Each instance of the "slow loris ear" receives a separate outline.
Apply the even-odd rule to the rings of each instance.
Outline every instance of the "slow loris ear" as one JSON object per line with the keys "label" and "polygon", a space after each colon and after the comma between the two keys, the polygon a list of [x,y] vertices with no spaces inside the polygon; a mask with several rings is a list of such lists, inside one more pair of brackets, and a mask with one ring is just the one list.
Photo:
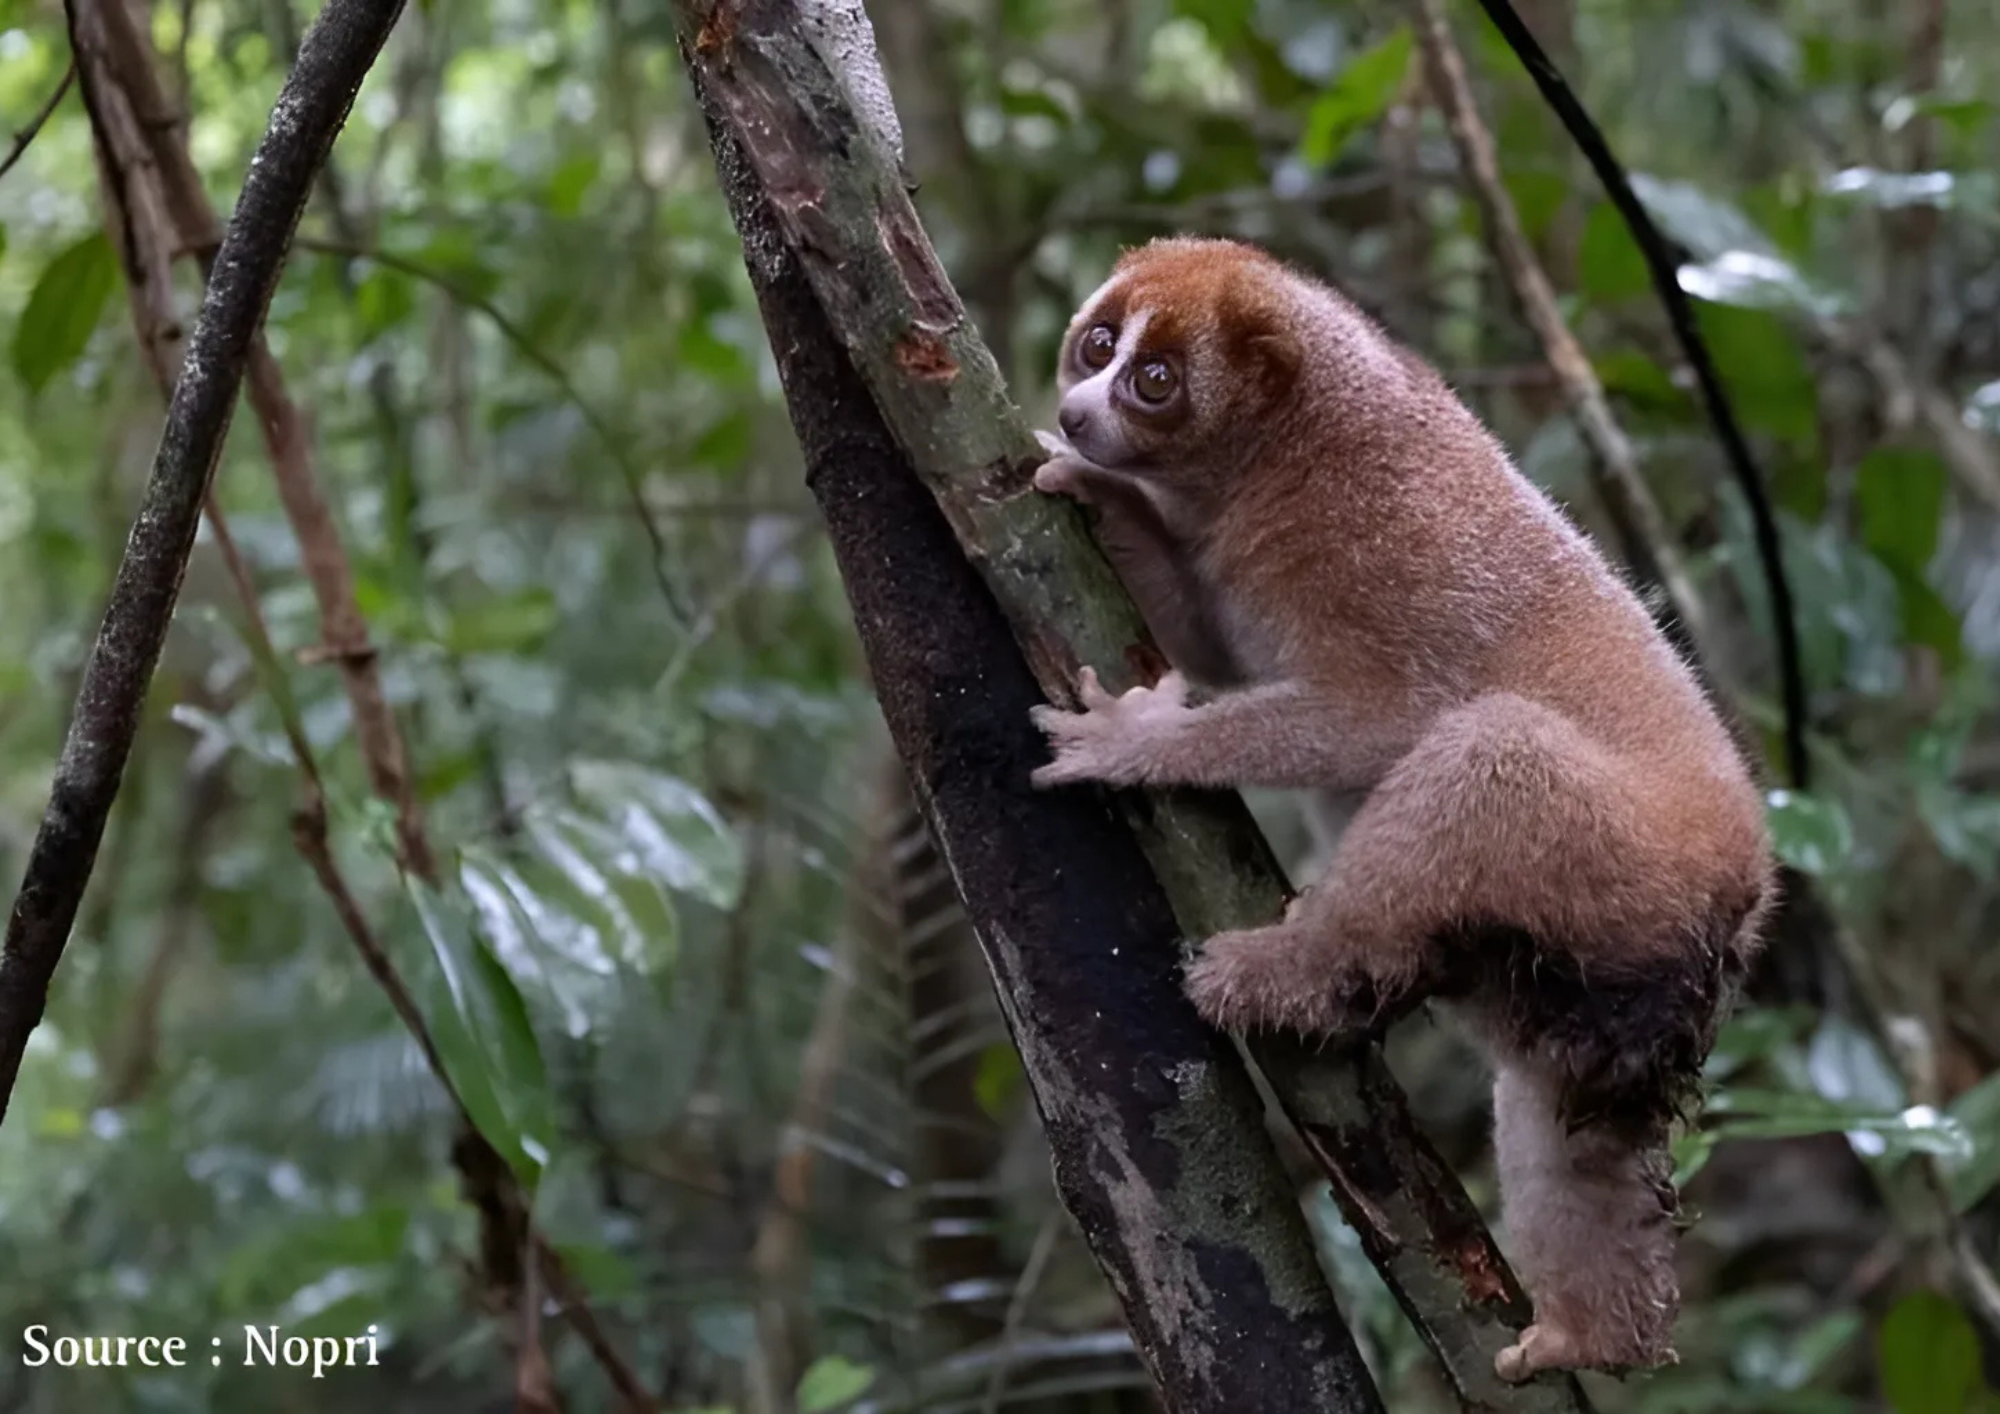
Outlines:
{"label": "slow loris ear", "polygon": [[1264,398],[1274,403],[1285,398],[1296,384],[1303,360],[1303,348],[1264,292],[1238,291],[1220,309],[1226,353],[1232,366],[1242,370]]}
{"label": "slow loris ear", "polygon": [[1271,327],[1247,340],[1247,350],[1253,367],[1258,370],[1258,382],[1267,397],[1274,402],[1286,397],[1297,382],[1303,358],[1303,350],[1296,337],[1282,329]]}

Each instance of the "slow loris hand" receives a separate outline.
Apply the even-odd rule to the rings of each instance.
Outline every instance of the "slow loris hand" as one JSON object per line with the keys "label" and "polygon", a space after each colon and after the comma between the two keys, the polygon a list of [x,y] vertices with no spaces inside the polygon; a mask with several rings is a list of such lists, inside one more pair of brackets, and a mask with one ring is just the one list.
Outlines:
{"label": "slow loris hand", "polygon": [[1038,787],[1093,780],[1120,785],[1137,784],[1149,778],[1157,744],[1183,725],[1191,712],[1186,704],[1187,682],[1178,672],[1168,672],[1153,688],[1135,687],[1118,697],[1106,692],[1092,668],[1082,668],[1078,687],[1084,711],[1072,712],[1046,705],[1031,708],[1031,719],[1047,734],[1054,753],[1054,761],[1032,773],[1031,782]]}

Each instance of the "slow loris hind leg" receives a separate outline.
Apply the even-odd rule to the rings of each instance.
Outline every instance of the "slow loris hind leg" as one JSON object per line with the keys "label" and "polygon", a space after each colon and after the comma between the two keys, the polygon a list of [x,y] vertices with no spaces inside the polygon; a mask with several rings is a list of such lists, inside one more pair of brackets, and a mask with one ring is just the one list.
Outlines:
{"label": "slow loris hind leg", "polygon": [[[1368,797],[1340,842],[1323,881],[1276,926],[1213,937],[1189,973],[1189,993],[1210,1021],[1237,1030],[1282,1026],[1313,1034],[1365,1027],[1415,1002],[1468,961],[1444,951],[1472,922],[1513,927],[1554,948],[1585,939],[1640,939],[1668,935],[1689,889],[1641,832],[1633,787],[1620,767],[1557,713],[1509,694],[1493,694],[1442,717]],[[1510,1230],[1536,1303],[1537,1325],[1501,1358],[1500,1373],[1519,1380],[1542,1368],[1639,1365],[1663,1359],[1675,1303],[1670,1230],[1661,1206],[1654,1155],[1600,1132],[1564,1133],[1555,1078],[1502,1054],[1496,1137]]]}
{"label": "slow loris hind leg", "polygon": [[1621,792],[1614,772],[1558,714],[1511,695],[1493,694],[1440,717],[1369,793],[1339,843],[1322,880],[1277,925],[1213,937],[1190,972],[1190,991],[1210,1021],[1236,1029],[1291,1027],[1311,1034],[1367,1026],[1375,1013],[1386,1019],[1442,965],[1438,939],[1468,920],[1510,923],[1534,932],[1567,927],[1575,893],[1597,886],[1587,875],[1611,875],[1618,845],[1602,835],[1620,813],[1610,802]]}

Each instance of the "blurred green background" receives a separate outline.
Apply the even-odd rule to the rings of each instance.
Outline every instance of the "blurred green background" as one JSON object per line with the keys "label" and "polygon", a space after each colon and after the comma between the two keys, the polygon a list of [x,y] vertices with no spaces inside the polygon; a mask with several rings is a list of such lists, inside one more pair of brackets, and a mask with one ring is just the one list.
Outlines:
{"label": "blurred green background", "polygon": [[[337,672],[312,658],[319,620],[251,418],[240,416],[217,482],[329,793],[335,854],[384,944],[535,1170],[535,1223],[569,1260],[608,1335],[669,1409],[1138,1411],[1152,1407],[1100,1277],[1055,1202],[1034,1116],[973,945],[889,756],[662,0],[432,0],[411,7],[364,89],[269,315],[270,340],[305,415],[448,881],[422,911],[395,872],[391,812],[370,797]],[[1692,1210],[1678,1368],[1591,1389],[1602,1411],[2000,1411],[2000,713],[2000,8],[1976,0],[1533,0],[1523,11],[1604,125],[1656,219],[1686,250],[1683,280],[1773,487],[1800,614],[1817,780],[1771,801],[1781,853],[1817,881],[1839,927],[1784,950],[1716,1052],[1717,1099],[1682,1151]],[[512,1372],[472,1209],[459,1197],[448,1106],[290,841],[299,781],[238,600],[205,531],[89,895],[0,1136],[0,1410],[463,1411],[510,1408]],[[1334,279],[1437,364],[1579,520],[1606,528],[1559,392],[1493,261],[1398,4],[1265,0],[869,0],[929,229],[1024,407],[1046,423],[1059,331],[1123,245],[1172,230],[1241,234]],[[19,879],[79,677],[162,421],[104,226],[86,116],[73,86],[0,185],[0,875]],[[1770,624],[1746,518],[1629,236],[1494,30],[1464,4],[1451,12],[1523,222],[1604,382],[1715,623],[1710,651],[1770,753],[1779,726]],[[291,0],[139,0],[209,193],[226,214],[308,14]],[[195,1354],[247,1323],[342,1336],[379,1326],[382,1364],[308,1380],[289,1370],[28,1368],[19,1332],[184,1335]],[[1304,1166],[1300,1186],[1391,1410],[1449,1408],[1424,1355]],[[1448,1032],[1413,1021],[1392,1052],[1433,1133],[1483,1205],[1493,1200],[1483,1083]],[[25,128],[64,76],[69,38],[52,0],[0,0],[0,132]],[[589,1351],[552,1321],[544,1334],[571,1409],[615,1407]],[[1316,851],[1312,822],[1276,797],[1256,804],[1301,875]],[[179,310],[191,320],[199,284],[182,262]]]}

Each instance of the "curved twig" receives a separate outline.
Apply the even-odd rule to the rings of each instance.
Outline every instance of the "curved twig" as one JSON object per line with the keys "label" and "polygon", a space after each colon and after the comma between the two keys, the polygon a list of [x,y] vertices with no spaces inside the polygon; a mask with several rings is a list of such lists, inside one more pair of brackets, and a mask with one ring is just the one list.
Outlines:
{"label": "curved twig", "polygon": [[1805,688],[1793,597],[1784,565],[1774,512],[1760,472],[1697,323],[1691,301],[1678,283],[1678,262],[1672,245],[1652,221],[1598,127],[1509,0],[1478,0],[1586,158],[1639,246],[1674,334],[1698,382],[1705,407],[1751,513],[1757,551],[1771,605],[1777,643],[1783,705],[1787,773],[1794,788],[1807,789],[1810,779]]}
{"label": "curved twig", "polygon": [[68,91],[75,77],[76,69],[73,58],[54,91],[26,126],[17,132],[13,143],[4,159],[0,159],[0,178],[4,176],[20,159],[44,126]]}
{"label": "curved twig", "polygon": [[619,471],[634,512],[650,543],[655,578],[671,613],[684,625],[690,622],[690,615],[666,568],[668,557],[664,536],[643,494],[643,476],[631,459],[620,435],[583,395],[557,361],[538,347],[523,329],[493,303],[442,272],[414,259],[374,247],[300,234],[294,242],[296,249],[334,258],[367,260],[436,287],[457,303],[484,316],[517,352],[552,380],[612,458]]}

